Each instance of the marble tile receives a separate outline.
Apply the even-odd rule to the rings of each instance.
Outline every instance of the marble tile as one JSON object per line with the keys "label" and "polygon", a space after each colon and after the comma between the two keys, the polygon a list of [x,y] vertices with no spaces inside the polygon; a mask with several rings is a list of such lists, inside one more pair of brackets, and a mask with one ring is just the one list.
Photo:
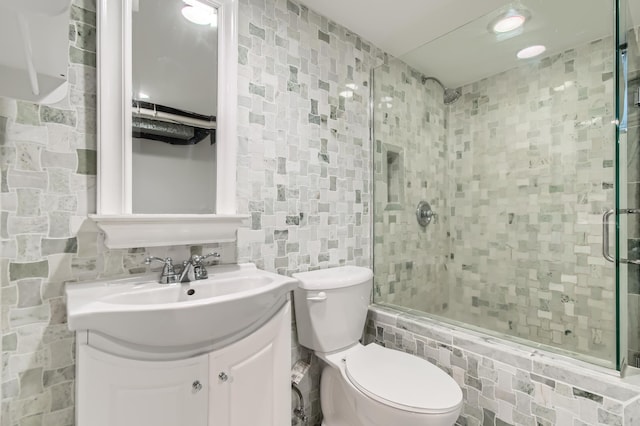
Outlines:
{"label": "marble tile", "polygon": [[[413,346],[410,342],[416,342],[416,350],[410,352],[435,364],[452,376],[461,387],[465,396],[465,402],[462,414],[457,424],[524,425],[635,425],[636,412],[640,413],[637,402],[640,386],[594,369],[571,365],[571,361],[558,356],[546,355],[537,350],[523,346],[516,347],[507,343],[421,317],[402,314],[422,326],[406,330],[396,323],[389,309],[371,305],[369,313],[365,343],[371,342],[395,349],[406,351]],[[451,358],[429,356],[429,350],[423,348],[440,348],[450,354]],[[518,365],[516,359],[529,359],[528,364]],[[402,332],[401,342],[396,338]]]}
{"label": "marble tile", "polygon": [[[377,302],[411,308],[500,333],[611,361],[615,355],[615,276],[613,266],[603,260],[597,242],[601,240],[600,214],[614,204],[614,153],[602,144],[615,144],[609,127],[614,96],[610,78],[613,62],[606,60],[610,39],[582,45],[534,63],[528,63],[459,88],[463,96],[455,103],[445,106],[440,86],[401,62],[392,58],[374,70],[374,246],[375,276],[374,297]],[[389,166],[389,151],[403,158],[404,200],[391,202],[389,194],[394,191],[393,168]],[[418,226],[414,211],[419,200],[428,200],[438,218],[424,230]],[[552,90],[567,81],[567,72],[576,85],[566,90]],[[630,186],[630,195],[638,192]]]}

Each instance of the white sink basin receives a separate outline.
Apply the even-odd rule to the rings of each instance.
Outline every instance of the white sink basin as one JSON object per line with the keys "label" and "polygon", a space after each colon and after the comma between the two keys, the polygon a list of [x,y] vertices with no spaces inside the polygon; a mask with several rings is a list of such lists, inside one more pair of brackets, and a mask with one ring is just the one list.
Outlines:
{"label": "white sink basin", "polygon": [[236,265],[225,265],[209,267],[209,279],[182,284],[159,284],[157,274],[102,281],[68,284],[66,288],[69,329],[74,331],[89,330],[134,345],[173,348],[190,348],[235,340],[246,335],[264,323],[285,303],[288,294],[298,284],[295,279],[260,270],[252,263]]}

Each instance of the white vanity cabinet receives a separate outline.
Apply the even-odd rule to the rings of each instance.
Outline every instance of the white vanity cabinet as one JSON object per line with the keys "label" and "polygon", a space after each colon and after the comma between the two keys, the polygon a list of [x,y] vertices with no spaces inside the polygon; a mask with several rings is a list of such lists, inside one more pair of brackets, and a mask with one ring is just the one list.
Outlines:
{"label": "white vanity cabinet", "polygon": [[207,426],[209,401],[207,395],[209,372],[209,360],[207,354],[184,360],[170,361],[139,361],[111,355],[83,344],[79,349],[78,368],[78,402],[77,420],[78,426],[139,426],[143,425],[166,426],[186,425],[199,426]]}
{"label": "white vanity cabinet", "polygon": [[77,365],[77,426],[246,426],[250,425],[281,426],[290,422],[290,343],[291,331],[290,318],[291,308],[288,300],[283,307],[261,327],[247,336],[230,344],[196,353],[182,352],[179,358],[176,354],[148,353],[146,360],[143,349],[129,346],[120,346],[113,341],[86,331],[78,332]]}
{"label": "white vanity cabinet", "polygon": [[211,373],[210,378],[210,426],[247,426],[251,425],[278,426],[290,424],[291,420],[290,407],[291,390],[290,385],[291,351],[290,347],[291,329],[290,318],[288,314],[285,320],[269,323],[257,332],[246,338],[210,354]]}

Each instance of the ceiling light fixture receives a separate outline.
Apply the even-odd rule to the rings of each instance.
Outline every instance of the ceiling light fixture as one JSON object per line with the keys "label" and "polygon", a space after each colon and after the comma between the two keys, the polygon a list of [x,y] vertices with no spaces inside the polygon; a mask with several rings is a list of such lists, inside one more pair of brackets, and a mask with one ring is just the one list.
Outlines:
{"label": "ceiling light fixture", "polygon": [[213,7],[196,0],[183,0],[187,5],[182,8],[182,15],[189,21],[198,25],[209,25],[213,27],[217,27],[217,10]]}
{"label": "ceiling light fixture", "polygon": [[546,47],[542,45],[535,45],[524,48],[517,52],[517,58],[522,59],[527,59],[535,57],[541,54],[546,51]]}
{"label": "ceiling light fixture", "polygon": [[531,16],[529,12],[525,9],[515,8],[509,8],[506,12],[502,13],[491,21],[488,26],[489,31],[495,34],[502,34],[511,32],[522,27]]}

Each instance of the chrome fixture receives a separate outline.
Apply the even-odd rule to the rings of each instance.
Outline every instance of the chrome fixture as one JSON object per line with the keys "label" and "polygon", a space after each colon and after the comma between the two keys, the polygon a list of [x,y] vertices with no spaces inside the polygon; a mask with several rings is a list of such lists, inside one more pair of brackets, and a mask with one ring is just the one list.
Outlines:
{"label": "chrome fixture", "polygon": [[298,399],[298,405],[294,408],[293,412],[294,416],[300,420],[304,425],[309,420],[305,413],[304,408],[304,400],[301,392],[298,388],[296,384],[292,382],[291,384],[292,388]]}
{"label": "chrome fixture", "polygon": [[461,91],[458,89],[447,88],[440,80],[434,77],[428,77],[422,76],[422,84],[424,85],[427,81],[432,80],[440,85],[444,91],[443,98],[445,105],[449,105],[454,103],[459,99],[461,95]]}
{"label": "chrome fixture", "polygon": [[220,254],[213,252],[203,256],[193,254],[189,260],[185,260],[182,265],[182,269],[178,281],[181,283],[204,279],[208,278],[208,273],[203,262],[209,257],[220,258]]}
{"label": "chrome fixture", "polygon": [[[602,253],[604,258],[609,262],[616,263],[616,259],[610,255],[609,248],[609,220],[612,215],[616,212],[613,208],[604,213],[602,221],[603,225],[602,240]],[[640,209],[619,209],[617,214],[640,214]],[[618,262],[623,264],[627,264],[640,265],[640,260],[628,259],[619,259]]]}
{"label": "chrome fixture", "polygon": [[153,261],[156,261],[164,264],[159,281],[157,281],[161,284],[169,284],[173,283],[178,282],[178,274],[175,270],[174,266],[170,257],[164,259],[152,256],[146,258],[144,263],[148,265]]}
{"label": "chrome fixture", "polygon": [[216,251],[203,256],[193,254],[189,260],[185,260],[182,264],[182,268],[179,273],[175,269],[172,259],[168,257],[164,259],[153,256],[146,258],[144,263],[148,265],[153,261],[156,261],[164,264],[159,281],[160,284],[183,283],[198,280],[202,280],[208,278],[208,273],[204,264],[204,261],[208,258],[212,257],[218,259],[221,257]]}
{"label": "chrome fixture", "polygon": [[432,220],[436,215],[432,210],[430,204],[426,201],[421,201],[418,205],[416,210],[416,214],[417,220],[420,226],[425,227],[430,224]]}

